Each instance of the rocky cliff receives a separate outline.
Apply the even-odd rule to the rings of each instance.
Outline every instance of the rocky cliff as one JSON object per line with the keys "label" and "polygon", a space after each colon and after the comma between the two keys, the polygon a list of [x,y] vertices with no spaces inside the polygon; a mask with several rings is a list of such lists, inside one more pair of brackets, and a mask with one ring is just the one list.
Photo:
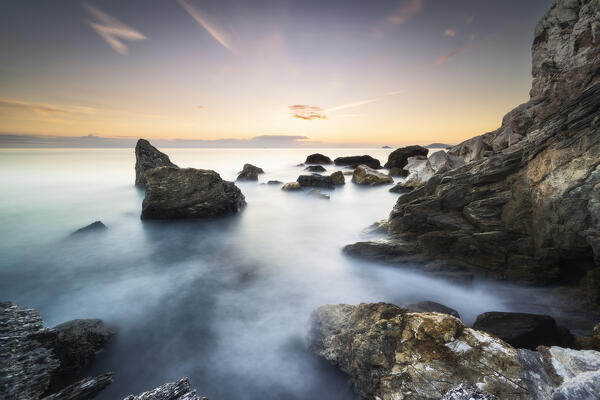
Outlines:
{"label": "rocky cliff", "polygon": [[[461,143],[448,151],[451,155],[463,158],[468,164],[452,170],[437,173],[424,185],[399,198],[389,217],[389,232],[399,244],[409,242],[423,252],[463,262],[498,277],[537,283],[559,282],[577,283],[587,276],[600,276],[597,269],[600,264],[600,0],[558,0],[536,26],[532,49],[533,81],[529,101],[506,114],[499,129]],[[598,299],[598,285],[588,285],[590,299]]]}

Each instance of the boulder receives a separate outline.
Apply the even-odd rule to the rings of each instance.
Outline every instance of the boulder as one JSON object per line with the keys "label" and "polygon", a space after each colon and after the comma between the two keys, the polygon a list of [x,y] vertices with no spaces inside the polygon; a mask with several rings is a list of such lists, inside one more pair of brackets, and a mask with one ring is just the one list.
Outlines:
{"label": "boulder", "polygon": [[258,175],[264,173],[263,169],[255,166],[251,164],[244,164],[242,171],[238,173],[237,181],[241,181],[245,180],[256,181],[258,180]]}
{"label": "boulder", "polygon": [[385,163],[384,167],[389,169],[394,168],[398,168],[401,170],[406,166],[409,157],[422,156],[427,156],[429,150],[423,146],[413,145],[415,146],[410,146],[399,148],[390,153],[388,157],[388,161]]}
{"label": "boulder", "polygon": [[89,233],[100,232],[104,231],[108,229],[101,221],[96,221],[92,223],[75,231],[70,234],[70,236],[81,236],[89,234]]}
{"label": "boulder", "polygon": [[446,151],[441,150],[436,152],[435,152],[429,156],[428,161],[430,166],[436,173],[451,170],[460,166],[464,165],[464,161],[458,157],[449,155]]}
{"label": "boulder", "polygon": [[312,190],[311,188],[307,194],[310,196],[318,197],[318,198],[330,200],[330,196],[326,194],[324,194],[318,190],[313,188]]}
{"label": "boulder", "polygon": [[291,182],[284,184],[281,189],[287,191],[298,191],[302,189],[302,188],[299,182]]}
{"label": "boulder", "polygon": [[342,166],[349,166],[355,169],[357,166],[362,164],[374,169],[380,169],[382,168],[380,164],[379,160],[375,159],[368,155],[364,155],[360,156],[337,157],[334,161],[335,165]]}
{"label": "boulder", "polygon": [[477,387],[472,385],[464,384],[460,384],[460,385],[448,391],[442,398],[442,400],[500,400],[497,396],[492,395],[481,390]]}
{"label": "boulder", "polygon": [[192,390],[190,385],[189,378],[186,377],[178,381],[162,385],[152,390],[136,395],[129,395],[122,400],[208,400],[204,397],[200,397],[196,394],[196,390]]}
{"label": "boulder", "polygon": [[325,172],[326,170],[325,168],[320,165],[311,165],[307,167],[304,169],[310,172]]}
{"label": "boulder", "polygon": [[459,313],[455,310],[438,303],[431,301],[424,301],[412,304],[404,306],[408,311],[418,313],[429,312],[433,312],[445,314],[453,316],[460,319]]}
{"label": "boulder", "polygon": [[473,329],[481,330],[496,336],[517,348],[523,348],[535,350],[539,346],[565,345],[564,340],[564,335],[561,331],[552,317],[545,315],[505,312],[487,312],[479,315],[473,325]]}
{"label": "boulder", "polygon": [[270,180],[266,183],[269,185],[280,185],[284,183],[278,180]]}
{"label": "boulder", "polygon": [[177,165],[173,164],[167,155],[161,152],[151,145],[150,142],[144,139],[139,139],[135,148],[136,161],[135,168],[136,176],[135,181],[135,185],[139,187],[145,187],[147,179],[146,176],[146,172],[151,169],[164,166],[177,168]]}
{"label": "boulder", "polygon": [[182,169],[170,167],[161,167],[147,171],[147,186],[146,195],[142,205],[141,219],[166,219],[215,217],[240,212],[246,205],[244,196],[238,187],[232,182],[224,181],[215,171],[189,168]]}
{"label": "boulder", "polygon": [[354,171],[352,178],[352,182],[357,184],[364,185],[371,185],[369,186],[384,184],[389,184],[394,182],[392,178],[388,175],[379,172],[365,165],[358,165]]}
{"label": "boulder", "polygon": [[318,153],[316,153],[309,155],[306,159],[305,164],[332,164],[332,160],[328,157],[322,154]]}
{"label": "boulder", "polygon": [[323,176],[319,174],[313,174],[311,175],[302,175],[297,178],[297,182],[303,187],[314,187],[327,188],[334,189],[335,185],[332,178],[329,176]]}
{"label": "boulder", "polygon": [[448,154],[453,156],[461,160],[465,163],[469,163],[483,158],[487,151],[492,150],[492,146],[488,143],[485,137],[481,136],[477,136],[463,142],[458,145],[453,147],[448,150]]}
{"label": "boulder", "polygon": [[428,158],[409,157],[407,164],[404,168],[409,172],[407,178],[403,181],[399,183],[402,187],[411,188],[415,188],[422,185],[430,179],[435,173],[429,162]]}
{"label": "boulder", "polygon": [[341,171],[337,171],[333,173],[330,176],[333,182],[336,186],[345,184],[345,180],[344,175]]}
{"label": "boulder", "polygon": [[411,313],[390,303],[352,305],[342,304],[321,306],[311,314],[307,342],[310,350],[338,367],[349,375],[358,393],[364,398],[385,400],[406,399],[439,399],[447,392],[462,384],[476,385],[482,391],[507,399],[526,399],[528,391],[520,376],[521,368],[516,350],[493,336],[465,327],[458,318],[438,313]]}

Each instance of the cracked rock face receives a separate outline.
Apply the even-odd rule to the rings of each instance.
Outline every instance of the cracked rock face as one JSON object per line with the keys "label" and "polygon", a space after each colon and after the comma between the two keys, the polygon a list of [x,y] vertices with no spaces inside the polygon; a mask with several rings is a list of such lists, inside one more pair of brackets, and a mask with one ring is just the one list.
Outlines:
{"label": "cracked rock face", "polygon": [[435,313],[410,313],[406,309],[390,304],[378,303],[353,306],[342,304],[323,306],[312,312],[307,340],[310,350],[324,358],[349,374],[356,389],[361,396],[370,399],[392,400],[403,399],[439,399],[460,384],[471,384],[490,394],[512,399],[529,399],[527,388],[520,376],[521,366],[518,360],[517,350],[493,336],[465,327],[459,319],[448,315]]}
{"label": "cracked rock face", "polygon": [[195,390],[192,390],[190,386],[189,378],[186,377],[176,382],[167,383],[149,391],[135,395],[127,396],[124,400],[208,400],[203,397],[202,398],[197,395]]}
{"label": "cracked rock face", "polygon": [[136,159],[135,170],[136,174],[135,185],[139,187],[145,187],[147,179],[146,172],[151,169],[165,166],[177,168],[177,166],[171,162],[168,156],[160,151],[150,144],[150,142],[144,139],[139,139],[136,145],[135,150]]}

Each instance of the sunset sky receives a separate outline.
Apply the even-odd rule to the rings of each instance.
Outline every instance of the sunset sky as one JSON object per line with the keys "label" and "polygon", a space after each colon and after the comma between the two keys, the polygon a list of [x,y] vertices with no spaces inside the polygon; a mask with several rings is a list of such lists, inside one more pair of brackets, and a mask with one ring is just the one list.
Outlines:
{"label": "sunset sky", "polygon": [[265,135],[297,135],[321,142],[395,145],[436,142],[456,143],[499,126],[503,114],[527,99],[530,85],[530,50],[535,24],[553,2],[549,0],[506,1],[456,0],[344,1],[209,1],[195,0],[151,1],[45,1],[19,0],[0,3],[0,133],[7,134],[160,138],[165,139],[245,139]]}

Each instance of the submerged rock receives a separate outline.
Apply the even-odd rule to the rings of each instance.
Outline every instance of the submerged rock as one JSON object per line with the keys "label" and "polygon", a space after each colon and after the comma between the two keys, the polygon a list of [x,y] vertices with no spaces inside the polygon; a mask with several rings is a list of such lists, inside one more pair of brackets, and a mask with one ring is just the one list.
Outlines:
{"label": "submerged rock", "polygon": [[394,168],[398,168],[401,170],[406,166],[409,157],[422,156],[426,157],[429,151],[427,148],[417,145],[395,149],[390,155],[389,153],[388,160],[383,167],[391,169]]}
{"label": "submerged rock", "polygon": [[460,315],[457,311],[453,309],[436,302],[430,301],[422,301],[422,302],[411,304],[404,306],[408,311],[413,312],[419,313],[428,312],[435,312],[450,315],[460,319]]}
{"label": "submerged rock", "polygon": [[326,194],[324,194],[318,190],[316,189],[311,189],[307,194],[311,196],[314,196],[320,198],[329,200],[330,198],[330,196]]}
{"label": "submerged rock", "polygon": [[85,235],[89,233],[97,232],[101,232],[107,230],[108,228],[100,221],[96,221],[92,223],[75,231],[70,234],[70,236],[78,236]]}
{"label": "submerged rock", "polygon": [[343,185],[345,184],[345,180],[344,175],[341,171],[337,171],[333,173],[330,176],[335,186],[336,185]]}
{"label": "submerged rock", "polygon": [[328,157],[322,154],[318,153],[316,153],[309,155],[306,159],[305,164],[332,164],[332,160]]}
{"label": "submerged rock", "polygon": [[310,175],[302,175],[297,178],[297,182],[303,187],[313,187],[330,188],[334,188],[335,185],[331,176],[324,176],[317,174]]}
{"label": "submerged rock", "polygon": [[278,180],[270,180],[266,183],[269,185],[280,185],[284,183]]}
{"label": "submerged rock", "polygon": [[251,164],[244,164],[242,171],[238,174],[237,181],[249,180],[254,181],[258,180],[258,175],[264,173],[263,169],[255,166]]}
{"label": "submerged rock", "polygon": [[559,328],[553,318],[547,315],[505,312],[487,312],[479,315],[473,325],[473,329],[484,331],[496,336],[517,348],[524,348],[534,350],[540,345],[549,346],[557,345],[562,346],[568,346],[572,345],[572,337],[569,332]]}
{"label": "submerged rock", "polygon": [[378,303],[353,306],[342,304],[321,306],[311,314],[307,341],[310,350],[319,355],[349,374],[358,393],[365,398],[387,400],[404,399],[439,399],[448,391],[463,383],[477,386],[481,390],[505,399],[526,399],[528,391],[520,376],[521,368],[516,350],[495,337],[466,327],[455,317],[437,313],[409,313],[406,309],[390,304]]}
{"label": "submerged rock", "polygon": [[204,397],[200,397],[196,394],[196,390],[192,390],[190,385],[189,378],[186,377],[176,382],[167,383],[149,391],[135,395],[130,395],[122,400],[208,400]]}
{"label": "submerged rock", "polygon": [[280,189],[287,191],[298,191],[302,189],[302,188],[299,182],[290,182],[285,184],[284,184],[282,188]]}
{"label": "submerged rock", "polygon": [[146,195],[142,205],[141,219],[164,219],[216,217],[239,212],[244,208],[246,204],[244,196],[238,187],[232,182],[225,181],[214,171],[189,168],[180,169],[169,167],[162,167],[147,171],[147,186]]}
{"label": "submerged rock", "polygon": [[135,185],[141,187],[145,187],[147,179],[146,174],[147,171],[154,168],[167,166],[177,168],[177,166],[171,162],[168,156],[160,151],[150,144],[150,142],[144,139],[139,139],[135,148],[136,161],[135,168],[136,176],[135,181]]}
{"label": "submerged rock", "polygon": [[352,178],[352,182],[357,184],[364,185],[371,185],[369,186],[384,184],[389,184],[394,182],[392,178],[388,175],[379,172],[365,165],[358,165],[354,171]]}
{"label": "submerged rock", "polygon": [[335,165],[342,166],[350,166],[355,169],[357,166],[362,164],[374,169],[381,169],[380,161],[368,155],[363,155],[361,156],[357,156],[339,157],[334,160]]}
{"label": "submerged rock", "polygon": [[325,172],[326,170],[325,168],[320,165],[313,165],[306,167],[305,170],[312,172]]}

